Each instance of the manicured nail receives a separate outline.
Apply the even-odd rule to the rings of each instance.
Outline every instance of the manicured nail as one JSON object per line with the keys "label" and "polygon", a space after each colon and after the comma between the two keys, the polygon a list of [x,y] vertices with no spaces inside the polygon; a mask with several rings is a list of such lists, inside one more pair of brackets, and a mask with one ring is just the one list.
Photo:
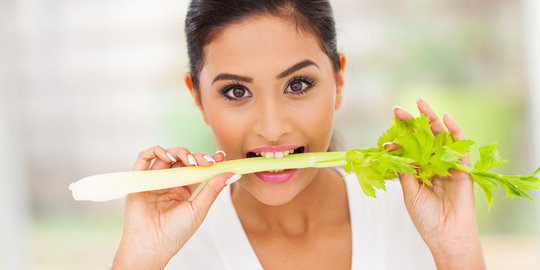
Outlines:
{"label": "manicured nail", "polygon": [[217,150],[214,154],[221,153],[225,156],[223,157],[226,157],[226,153],[225,152],[221,150]]}
{"label": "manicured nail", "polygon": [[189,154],[188,153],[187,157],[190,165],[198,166],[198,165],[193,155]]}
{"label": "manicured nail", "polygon": [[166,153],[168,157],[173,161],[171,162],[175,162],[174,163],[178,161],[172,156],[173,155],[168,152]]}
{"label": "manicured nail", "polygon": [[227,184],[225,185],[229,185],[237,181],[241,178],[241,175],[237,174],[234,175],[227,179],[225,183]]}
{"label": "manicured nail", "polygon": [[213,162],[215,165],[216,162],[213,158],[207,155],[203,155],[203,158],[207,160],[208,161]]}
{"label": "manicured nail", "polygon": [[399,106],[394,106],[393,108],[392,106],[392,111],[395,111],[397,109],[403,109]]}
{"label": "manicured nail", "polygon": [[391,142],[387,142],[382,145],[384,149],[385,148],[387,148],[385,147],[389,145],[393,143]]}

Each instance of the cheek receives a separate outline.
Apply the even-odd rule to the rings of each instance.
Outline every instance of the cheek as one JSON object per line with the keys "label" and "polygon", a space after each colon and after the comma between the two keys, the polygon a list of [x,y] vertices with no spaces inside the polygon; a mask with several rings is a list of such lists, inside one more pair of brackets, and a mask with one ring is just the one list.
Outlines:
{"label": "cheek", "polygon": [[[227,153],[227,159],[232,159],[243,158],[238,146],[242,145],[243,137],[242,132],[248,128],[246,126],[249,121],[240,119],[243,116],[224,109],[222,110],[207,110],[207,117],[215,139],[217,147]],[[218,108],[217,105],[212,108]]]}
{"label": "cheek", "polygon": [[326,151],[330,142],[333,130],[334,118],[334,108],[335,94],[332,94],[331,90],[326,90],[327,94],[318,96],[309,102],[299,115],[297,123],[299,123],[306,134],[309,138],[310,142],[310,152],[321,152]]}

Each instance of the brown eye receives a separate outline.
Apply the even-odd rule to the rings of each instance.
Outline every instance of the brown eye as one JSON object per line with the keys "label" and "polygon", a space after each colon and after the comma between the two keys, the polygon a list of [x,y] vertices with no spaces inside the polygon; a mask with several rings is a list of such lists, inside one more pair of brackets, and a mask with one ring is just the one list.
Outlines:
{"label": "brown eye", "polygon": [[300,91],[303,89],[302,84],[301,82],[294,82],[290,85],[291,91],[295,92]]}
{"label": "brown eye", "polygon": [[225,91],[224,94],[227,98],[232,99],[239,99],[249,97],[251,96],[251,93],[246,88],[238,86],[235,86]]}
{"label": "brown eye", "polygon": [[234,88],[233,90],[232,88],[232,93],[234,97],[239,98],[243,97],[245,93],[245,90],[240,88]]}
{"label": "brown eye", "polygon": [[290,82],[285,90],[285,93],[297,94],[301,94],[307,91],[312,85],[305,82],[301,80],[295,80],[291,82]]}

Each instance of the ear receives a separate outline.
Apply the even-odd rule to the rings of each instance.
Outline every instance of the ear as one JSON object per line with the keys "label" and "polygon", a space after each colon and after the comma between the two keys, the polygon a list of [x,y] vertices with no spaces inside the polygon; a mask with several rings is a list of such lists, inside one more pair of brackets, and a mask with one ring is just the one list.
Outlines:
{"label": "ear", "polygon": [[209,124],[205,111],[202,105],[200,91],[195,89],[194,90],[191,74],[190,72],[186,72],[184,75],[184,82],[194,100],[196,105],[201,113],[202,117],[204,121],[207,125]]}
{"label": "ear", "polygon": [[339,52],[340,69],[337,74],[336,79],[336,97],[335,110],[339,109],[341,105],[342,99],[342,91],[344,84],[344,71],[346,63],[346,58],[344,54],[340,53]]}

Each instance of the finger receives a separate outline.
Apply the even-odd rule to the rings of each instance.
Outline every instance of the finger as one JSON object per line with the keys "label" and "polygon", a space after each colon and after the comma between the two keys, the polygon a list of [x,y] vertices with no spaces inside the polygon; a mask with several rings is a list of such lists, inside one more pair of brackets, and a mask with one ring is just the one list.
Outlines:
{"label": "finger", "polygon": [[[187,154],[189,154],[189,152],[187,149],[179,147],[175,147],[177,148],[170,148],[166,149],[167,153],[167,156],[174,162],[170,163],[167,163],[167,162],[160,159],[155,160],[153,166],[152,164],[150,168],[153,170],[158,169],[162,169],[173,168],[174,164],[178,163],[178,159],[183,167],[183,160],[187,160]],[[181,166],[177,166],[175,167],[179,167]]]}
{"label": "finger", "polygon": [[[191,153],[186,148],[180,147],[173,147],[175,148],[170,148],[166,150],[171,153],[175,158],[181,162],[174,163],[176,164],[172,166],[174,167],[189,166],[190,162],[188,156]],[[180,163],[182,164],[177,164]]]}
{"label": "finger", "polygon": [[443,123],[440,120],[436,114],[426,101],[421,98],[418,98],[416,102],[418,108],[421,113],[428,117],[430,125],[431,130],[434,136],[441,132],[445,130]]}
{"label": "finger", "polygon": [[173,162],[169,163],[168,161],[165,161],[158,158],[157,157],[154,161],[154,163],[150,166],[149,170],[157,170],[171,168],[171,166],[175,163]]}
{"label": "finger", "polygon": [[232,184],[232,182],[237,181],[242,176],[232,173],[223,173],[216,176],[209,180],[207,184],[203,187],[200,193],[191,202],[196,215],[201,219],[205,217],[209,209],[219,194],[227,184]]}
{"label": "finger", "polygon": [[173,156],[175,155],[172,155],[168,148],[166,151],[166,154],[172,162],[169,162],[169,160],[163,160],[159,158],[159,157],[155,159],[153,164],[150,165],[150,170],[154,170],[165,169],[171,168],[177,161],[178,159]]}
{"label": "finger", "polygon": [[223,161],[225,159],[226,155],[225,151],[219,150],[215,152],[211,157],[217,162]]}
{"label": "finger", "polygon": [[386,149],[390,151],[392,151],[402,148],[400,145],[390,142],[387,142],[382,145],[385,149]]}
{"label": "finger", "polygon": [[203,157],[205,160],[212,162],[212,164],[215,164],[216,162],[216,160],[211,156],[204,154]]}
{"label": "finger", "polygon": [[399,106],[395,106],[391,109],[393,109],[394,115],[400,119],[400,120],[405,121],[409,120],[410,119],[414,117],[409,113]]}
{"label": "finger", "polygon": [[[443,112],[443,120],[446,127],[449,131],[451,134],[455,136],[457,140],[461,140],[465,139],[465,137],[460,128],[447,112]],[[464,165],[469,166],[470,166],[470,158],[469,153],[466,153],[464,158],[462,160]]]}
{"label": "finger", "polygon": [[193,157],[194,157],[197,164],[197,165],[202,166],[209,166],[215,163],[203,157],[205,156],[205,155],[201,153],[192,153]]}
{"label": "finger", "polygon": [[172,163],[173,161],[167,154],[167,152],[163,147],[159,146],[153,146],[141,152],[138,157],[135,163],[133,170],[145,170],[149,169],[151,163],[154,158],[158,158],[162,160],[169,161],[167,162]]}
{"label": "finger", "polygon": [[416,177],[411,173],[401,173],[403,174],[398,173],[398,175],[402,188],[404,200],[407,201],[411,200],[417,193],[420,186],[421,185]]}
{"label": "finger", "polygon": [[447,112],[444,112],[443,115],[443,120],[447,128],[451,134],[455,136],[457,140],[461,140],[465,139],[465,137],[462,132],[460,128],[457,124],[450,116]]}

